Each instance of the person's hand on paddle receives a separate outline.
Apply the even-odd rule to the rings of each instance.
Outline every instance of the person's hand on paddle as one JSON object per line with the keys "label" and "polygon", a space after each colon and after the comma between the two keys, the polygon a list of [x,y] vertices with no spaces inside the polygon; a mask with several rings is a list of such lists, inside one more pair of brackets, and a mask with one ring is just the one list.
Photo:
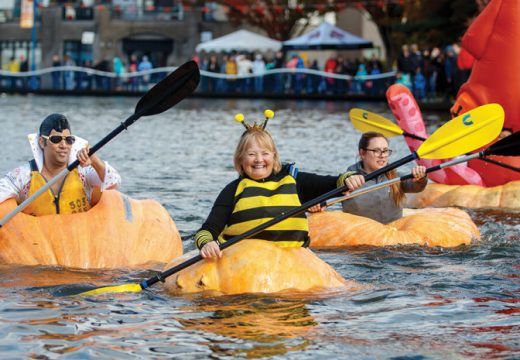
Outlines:
{"label": "person's hand on paddle", "polygon": [[209,259],[220,258],[222,257],[222,252],[219,247],[218,243],[216,241],[212,241],[208,243],[207,243],[201,248],[200,252],[201,256],[205,259]]}
{"label": "person's hand on paddle", "polygon": [[94,154],[91,156],[89,156],[90,146],[87,144],[84,148],[80,149],[77,153],[77,158],[79,162],[81,167],[85,167],[93,165],[93,163],[97,163],[100,161],[98,157]]}
{"label": "person's hand on paddle", "polygon": [[348,192],[347,193],[351,192],[357,189],[365,184],[365,181],[364,176],[360,175],[352,175],[345,179],[345,184],[348,188]]}
{"label": "person's hand on paddle", "polygon": [[321,212],[326,210],[327,208],[327,206],[322,206],[319,204],[317,204],[307,209],[308,212],[313,213]]}
{"label": "person's hand on paddle", "polygon": [[101,181],[103,182],[105,178],[105,166],[104,162],[99,159],[95,153],[89,156],[90,146],[87,144],[86,146],[78,151],[76,155],[81,167],[92,166],[96,172]]}
{"label": "person's hand on paddle", "polygon": [[425,177],[426,177],[426,167],[421,165],[418,165],[412,169],[413,180],[414,182],[419,181]]}

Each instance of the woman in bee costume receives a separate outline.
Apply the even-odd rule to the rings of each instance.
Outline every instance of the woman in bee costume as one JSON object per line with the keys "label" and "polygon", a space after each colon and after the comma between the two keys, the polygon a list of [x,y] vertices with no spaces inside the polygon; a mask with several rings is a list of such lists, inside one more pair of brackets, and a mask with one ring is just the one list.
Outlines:
{"label": "woman in bee costume", "polygon": [[[278,151],[272,137],[265,129],[268,120],[274,116],[271,110],[264,111],[266,119],[262,125],[246,124],[242,115],[238,114],[235,119],[243,124],[246,129],[240,138],[234,154],[234,166],[240,177],[227,185],[218,196],[207,219],[195,236],[196,245],[204,258],[214,258],[223,256],[218,245],[235,236],[239,235],[275,217],[308,201],[345,184],[345,180],[355,173],[349,172],[336,176],[325,176],[298,171],[294,164],[281,164]],[[282,247],[295,247],[308,246],[308,223],[305,213],[286,219],[255,235],[255,239],[271,241]],[[349,190],[355,190],[359,184],[350,181]]]}

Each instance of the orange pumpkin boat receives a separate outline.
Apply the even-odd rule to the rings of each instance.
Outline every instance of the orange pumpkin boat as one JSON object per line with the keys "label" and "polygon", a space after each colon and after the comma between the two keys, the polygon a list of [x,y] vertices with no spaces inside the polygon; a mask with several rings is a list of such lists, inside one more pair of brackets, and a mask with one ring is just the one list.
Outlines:
{"label": "orange pumpkin boat", "polygon": [[[99,203],[87,212],[76,214],[52,215],[36,217],[22,213],[16,215],[0,229],[0,264],[39,265],[63,266],[83,269],[114,268],[128,267],[133,268],[156,263],[165,263],[183,254],[182,244],[179,232],[167,211],[155,200],[134,200],[114,190],[104,191]],[[0,217],[3,217],[16,207],[16,200],[10,199],[0,204]]]}
{"label": "orange pumpkin boat", "polygon": [[311,242],[311,247],[316,248],[357,246],[361,245],[376,246],[407,245],[414,244],[433,247],[431,246],[453,247],[470,244],[473,240],[480,240],[480,232],[467,213],[459,209],[453,208],[408,210],[406,212],[411,214],[403,217],[389,224],[385,225],[371,219],[337,211],[316,213],[309,216],[309,223]]}
{"label": "orange pumpkin boat", "polygon": [[482,208],[498,208],[515,210],[520,209],[520,181],[513,181],[502,185],[491,187],[485,187],[474,185],[459,185],[429,184],[423,192],[407,196],[407,206],[419,208],[426,207],[435,207],[456,206],[475,209]]}
{"label": "orange pumpkin boat", "polygon": [[[309,248],[282,248],[269,241],[248,239],[237,243],[223,251],[223,257],[217,260],[203,260],[166,279],[165,286],[168,292],[174,294],[186,294],[200,292],[224,294],[259,293],[298,292],[357,290],[362,286],[353,281],[347,281],[330,266],[320,259]],[[176,259],[164,268],[170,268],[194,256],[199,251],[194,251]]]}

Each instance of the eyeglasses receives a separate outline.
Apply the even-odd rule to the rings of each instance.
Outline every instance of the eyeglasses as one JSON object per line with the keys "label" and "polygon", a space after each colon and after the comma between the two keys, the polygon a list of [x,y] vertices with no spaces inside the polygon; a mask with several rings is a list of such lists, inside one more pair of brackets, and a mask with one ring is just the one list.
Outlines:
{"label": "eyeglasses", "polygon": [[74,144],[75,140],[75,136],[69,135],[68,136],[56,135],[49,136],[41,135],[44,139],[48,139],[51,143],[55,144],[59,144],[62,140],[65,140],[66,143],[70,145]]}
{"label": "eyeglasses", "polygon": [[383,149],[385,150],[379,149],[370,149],[366,148],[365,151],[369,151],[373,152],[376,156],[381,156],[381,155],[385,156],[389,156],[392,154],[393,150],[389,149]]}

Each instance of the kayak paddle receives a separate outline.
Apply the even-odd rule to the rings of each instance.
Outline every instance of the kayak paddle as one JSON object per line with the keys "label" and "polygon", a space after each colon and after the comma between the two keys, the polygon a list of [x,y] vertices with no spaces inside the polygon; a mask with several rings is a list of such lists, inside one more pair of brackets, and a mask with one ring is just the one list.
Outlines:
{"label": "kayak paddle", "polygon": [[[503,125],[504,119],[503,109],[497,104],[483,109],[482,107],[474,109],[468,113],[462,115],[443,125],[412,154],[369,174],[365,177],[367,181],[418,158],[431,158],[436,159],[451,158],[486,145],[497,137]],[[244,239],[249,238],[274,225],[290,217],[301,214],[311,207],[347,191],[347,186],[342,186],[305,203],[266,222],[251,229],[240,235],[234,237],[219,246],[223,250]],[[96,288],[78,294],[87,296],[107,293],[132,292],[141,291],[160,281],[164,282],[166,278],[202,260],[202,255],[198,255],[184,262],[157,274],[150,278],[139,283],[118,285]]]}
{"label": "kayak paddle", "polygon": [[[511,156],[520,156],[520,131],[513,134],[500,140],[481,152],[476,153],[460,157],[447,162],[430,167],[426,169],[426,173],[428,173],[474,159],[479,158],[483,158],[488,155]],[[413,178],[413,174],[409,174],[400,177],[392,179],[376,184],[358,189],[345,196],[330,199],[320,204],[322,207],[326,206],[330,206],[336,203],[340,202],[389,186],[395,183]]]}
{"label": "kayak paddle", "polygon": [[[402,135],[416,140],[425,141],[426,139],[420,136],[402,130],[399,126],[388,119],[382,116],[363,109],[354,108],[349,111],[350,118],[355,128],[363,133],[366,132],[373,131],[378,132],[389,138],[399,135]],[[520,168],[515,167],[495,160],[484,157],[479,157],[479,159],[511,170],[520,172]],[[487,155],[493,155],[492,153]]]}
{"label": "kayak paddle", "polygon": [[425,138],[406,132],[390,120],[380,115],[358,108],[352,108],[349,112],[349,116],[355,128],[363,133],[373,131],[378,132],[388,138],[398,135],[403,135],[414,139],[423,141],[426,140]]}
{"label": "kayak paddle", "polygon": [[[121,132],[126,129],[141,117],[162,113],[175,105],[194,91],[198,85],[200,76],[197,64],[193,61],[189,61],[179,67],[173,72],[150,89],[139,101],[136,106],[134,113],[90,149],[89,156],[92,155]],[[32,195],[25,200],[2,219],[0,221],[0,228],[8,221],[27,206],[35,199],[50,188],[51,186],[79,165],[79,161],[75,160]]]}

